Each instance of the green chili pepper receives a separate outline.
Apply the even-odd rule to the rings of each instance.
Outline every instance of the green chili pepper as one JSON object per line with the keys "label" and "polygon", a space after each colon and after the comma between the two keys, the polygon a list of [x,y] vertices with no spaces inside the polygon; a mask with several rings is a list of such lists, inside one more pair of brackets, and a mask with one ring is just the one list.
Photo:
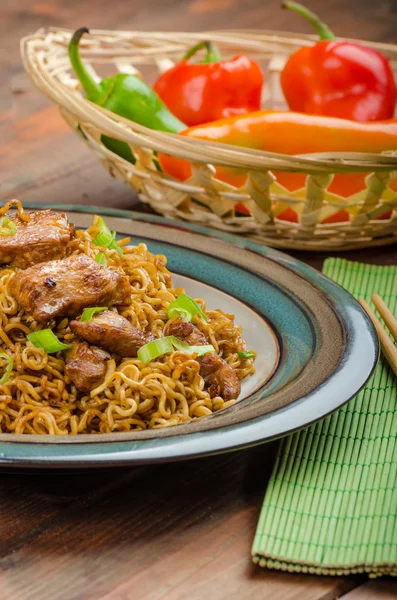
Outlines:
{"label": "green chili pepper", "polygon": [[[116,114],[146,127],[156,130],[173,133],[178,133],[187,127],[171,113],[153,90],[136,75],[119,73],[111,77],[106,78],[97,83],[86,69],[81,60],[79,52],[79,42],[84,33],[89,33],[88,28],[82,27],[74,32],[69,44],[68,51],[71,64],[76,75],[85,91],[88,100]],[[135,159],[127,143],[104,135],[101,139],[104,145],[110,150],[130,162],[135,164]]]}

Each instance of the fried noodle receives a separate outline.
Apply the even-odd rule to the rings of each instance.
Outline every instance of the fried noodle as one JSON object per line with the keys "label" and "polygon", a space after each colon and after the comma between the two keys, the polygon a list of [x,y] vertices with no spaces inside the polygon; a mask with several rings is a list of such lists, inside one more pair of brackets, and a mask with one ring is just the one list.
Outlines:
{"label": "fried noodle", "polygon": [[[163,356],[145,365],[137,358],[122,359],[114,356],[108,362],[104,382],[89,393],[78,392],[66,374],[63,353],[50,355],[27,340],[26,335],[50,326],[61,341],[69,344],[74,338],[67,318],[55,319],[45,325],[38,323],[20,307],[8,289],[8,284],[16,269],[5,267],[0,270],[0,350],[14,358],[13,370],[8,380],[0,386],[0,432],[23,434],[73,434],[141,430],[178,424],[209,415],[233,404],[235,400],[227,402],[218,396],[211,398],[199,373],[200,365],[193,355],[178,351]],[[160,336],[168,319],[166,314],[169,304],[184,290],[173,288],[165,256],[151,254],[145,245],[131,246],[128,238],[119,242],[124,251],[120,258],[114,250],[95,246],[92,240],[98,235],[97,217],[87,231],[77,231],[75,238],[68,243],[67,255],[84,253],[93,258],[100,252],[104,252],[109,266],[115,267],[128,276],[133,292],[131,305],[119,311],[133,326]],[[241,359],[236,352],[246,350],[241,328],[234,324],[234,317],[219,310],[206,310],[205,300],[196,299],[208,318],[207,323],[197,315],[192,321],[206,336],[217,352],[234,369],[240,381],[254,372],[254,358]],[[6,368],[6,361],[0,357],[1,373]]]}

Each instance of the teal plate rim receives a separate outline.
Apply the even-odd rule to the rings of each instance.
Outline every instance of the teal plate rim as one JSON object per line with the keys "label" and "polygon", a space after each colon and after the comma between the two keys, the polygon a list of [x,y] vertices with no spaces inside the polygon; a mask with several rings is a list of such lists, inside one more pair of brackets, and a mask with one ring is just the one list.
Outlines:
{"label": "teal plate rim", "polygon": [[[114,440],[73,443],[67,441],[54,444],[37,442],[4,440],[4,433],[0,442],[0,466],[35,468],[85,468],[119,466],[181,460],[244,448],[287,435],[326,416],[350,400],[368,381],[377,363],[379,355],[379,345],[377,335],[371,322],[358,303],[348,292],[328,278],[302,262],[276,250],[261,245],[251,240],[228,233],[179,220],[168,219],[160,216],[113,208],[66,204],[25,202],[24,206],[29,209],[51,209],[79,213],[93,214],[139,221],[154,225],[163,225],[231,243],[240,248],[250,251],[282,266],[298,275],[324,293],[341,321],[346,335],[345,353],[332,374],[321,385],[305,396],[287,406],[253,419],[212,429],[181,435],[177,431],[169,437],[156,437],[139,440]],[[177,430],[180,425],[169,429]]]}

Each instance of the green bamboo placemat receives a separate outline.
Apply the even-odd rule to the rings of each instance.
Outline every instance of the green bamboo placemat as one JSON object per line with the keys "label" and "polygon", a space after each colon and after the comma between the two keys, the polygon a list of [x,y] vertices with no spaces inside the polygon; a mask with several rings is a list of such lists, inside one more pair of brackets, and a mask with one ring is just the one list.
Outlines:
{"label": "green bamboo placemat", "polygon": [[[397,575],[397,380],[382,358],[369,383],[352,401],[326,419],[283,440],[280,446],[275,466],[267,489],[252,549],[253,560],[261,566],[288,571],[330,575],[342,575],[365,572],[374,577],[382,575]],[[363,297],[370,303],[372,293],[377,292],[383,297],[393,312],[397,314],[397,267],[374,266],[351,262],[341,259],[327,259],[324,266],[324,273],[351,292],[356,297]]]}

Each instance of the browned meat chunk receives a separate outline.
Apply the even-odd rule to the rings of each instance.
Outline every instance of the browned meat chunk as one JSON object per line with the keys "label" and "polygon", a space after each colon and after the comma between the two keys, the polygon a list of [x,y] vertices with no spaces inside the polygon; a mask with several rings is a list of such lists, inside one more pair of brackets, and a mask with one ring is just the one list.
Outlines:
{"label": "browned meat chunk", "polygon": [[73,255],[65,259],[38,264],[18,273],[11,279],[9,284],[11,293],[25,310],[36,320],[42,322],[57,316],[66,316],[73,317],[82,312],[83,308],[99,305],[109,306],[126,305],[131,303],[131,288],[127,277],[112,269],[98,265],[95,261],[86,255],[81,255]]}
{"label": "browned meat chunk", "polygon": [[[228,364],[226,361],[214,353],[210,353],[198,358],[200,365],[200,374],[203,378],[210,393],[211,397],[220,396],[226,401],[235,399],[239,396],[241,389],[240,383],[236,373]],[[184,322],[178,318],[168,322],[165,329],[168,335],[174,335],[191,345],[207,345],[208,341],[205,335],[195,326],[190,323]]]}
{"label": "browned meat chunk", "polygon": [[209,391],[211,397],[220,396],[226,401],[235,399],[239,396],[241,389],[240,383],[236,373],[228,364],[227,362],[216,354],[212,353],[203,356],[199,359],[200,363],[200,374],[203,378]]}
{"label": "browned meat chunk", "polygon": [[85,342],[74,342],[71,349],[67,351],[66,360],[66,372],[72,382],[78,390],[85,392],[89,392],[100,384],[104,378],[106,371],[106,362],[111,358],[109,354],[100,348],[91,347]]}
{"label": "browned meat chunk", "polygon": [[45,210],[30,213],[30,222],[24,222],[17,217],[8,217],[16,224],[16,233],[12,235],[0,235],[0,263],[10,263],[15,267],[23,269],[35,264],[64,257],[67,244],[73,236],[74,228],[68,221],[66,214]]}
{"label": "browned meat chunk", "polygon": [[70,327],[75,334],[91,343],[102,347],[112,352],[125,357],[136,357],[138,349],[147,343],[155,339],[154,335],[146,333],[132,325],[127,319],[115,312],[107,311],[98,314],[89,322],[83,322],[79,320],[70,321]]}
{"label": "browned meat chunk", "polygon": [[195,326],[188,322],[184,322],[181,318],[176,318],[169,321],[165,328],[165,335],[173,335],[193,346],[198,345],[205,345],[209,343],[205,335]]}

